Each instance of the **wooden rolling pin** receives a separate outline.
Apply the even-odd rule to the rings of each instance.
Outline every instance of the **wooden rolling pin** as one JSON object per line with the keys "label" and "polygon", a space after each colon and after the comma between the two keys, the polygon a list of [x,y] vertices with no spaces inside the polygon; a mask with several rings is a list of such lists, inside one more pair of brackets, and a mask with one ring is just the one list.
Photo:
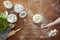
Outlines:
{"label": "wooden rolling pin", "polygon": [[11,30],[13,31],[9,32],[7,38],[12,36],[16,34],[16,32],[20,31],[22,29],[20,28],[16,30]]}

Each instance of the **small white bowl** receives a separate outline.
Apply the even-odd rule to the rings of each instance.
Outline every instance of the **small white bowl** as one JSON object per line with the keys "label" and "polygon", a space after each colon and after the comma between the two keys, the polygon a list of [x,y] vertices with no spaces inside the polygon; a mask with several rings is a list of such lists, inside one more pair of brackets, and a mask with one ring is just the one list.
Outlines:
{"label": "small white bowl", "polygon": [[7,17],[7,21],[11,23],[13,23],[17,21],[17,18],[15,14],[9,14]]}
{"label": "small white bowl", "polygon": [[4,5],[7,9],[11,9],[13,6],[13,4],[9,1],[4,1],[3,3]]}
{"label": "small white bowl", "polygon": [[15,4],[14,7],[14,11],[17,13],[19,13],[23,11],[24,9],[23,5],[19,4]]}
{"label": "small white bowl", "polygon": [[6,19],[8,15],[8,11],[5,11],[4,14],[4,15]]}
{"label": "small white bowl", "polygon": [[42,15],[38,14],[35,14],[33,17],[33,22],[36,23],[41,23],[43,18]]}
{"label": "small white bowl", "polygon": [[26,17],[26,15],[27,15],[25,11],[21,11],[23,12],[19,13],[19,17],[22,18]]}

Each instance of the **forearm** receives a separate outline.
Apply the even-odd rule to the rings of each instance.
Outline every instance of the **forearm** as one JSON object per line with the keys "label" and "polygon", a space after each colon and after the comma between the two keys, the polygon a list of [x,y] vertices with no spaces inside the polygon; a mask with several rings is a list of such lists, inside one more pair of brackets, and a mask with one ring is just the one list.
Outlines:
{"label": "forearm", "polygon": [[46,27],[50,27],[55,25],[54,24],[53,22],[48,24],[47,23]]}
{"label": "forearm", "polygon": [[53,22],[46,25],[46,27],[50,27],[55,25],[59,23],[60,23],[60,17]]}
{"label": "forearm", "polygon": [[60,17],[56,19],[53,23],[53,24],[57,24],[60,23]]}

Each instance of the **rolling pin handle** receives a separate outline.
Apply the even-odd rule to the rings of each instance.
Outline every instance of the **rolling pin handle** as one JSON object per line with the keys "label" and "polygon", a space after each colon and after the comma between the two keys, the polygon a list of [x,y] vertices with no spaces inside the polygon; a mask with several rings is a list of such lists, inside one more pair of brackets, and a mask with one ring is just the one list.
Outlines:
{"label": "rolling pin handle", "polygon": [[21,30],[21,28],[20,28],[16,30],[15,29],[15,33]]}

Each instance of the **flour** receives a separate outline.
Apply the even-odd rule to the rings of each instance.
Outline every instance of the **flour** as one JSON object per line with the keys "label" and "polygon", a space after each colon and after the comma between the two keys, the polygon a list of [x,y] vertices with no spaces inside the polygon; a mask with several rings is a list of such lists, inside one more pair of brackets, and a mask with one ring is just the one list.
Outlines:
{"label": "flour", "polygon": [[32,24],[33,29],[34,28],[38,27],[33,23],[32,19],[33,15],[34,15],[30,9],[25,10],[27,11],[28,15],[30,18],[28,21],[31,26]]}
{"label": "flour", "polygon": [[[47,34],[49,32],[43,31],[42,31],[40,27],[42,25],[40,24],[38,25],[33,22],[33,20],[32,20],[34,15],[38,13],[38,14],[42,14],[42,17],[43,15],[43,14],[41,10],[42,9],[37,9],[39,10],[35,13],[33,13],[33,12],[30,8],[29,6],[33,4],[34,6],[35,4],[34,3],[38,1],[36,0],[31,0],[28,4],[26,8],[25,9],[27,13],[27,17],[28,18],[24,19],[25,23],[25,25],[29,25],[27,27],[27,29],[29,29],[30,32],[33,37],[39,37],[43,35],[43,37],[48,37]],[[46,22],[46,21],[43,16],[43,22],[43,23]],[[41,1],[41,3],[42,3],[42,2]],[[28,31],[29,30],[27,30],[27,31]],[[30,37],[30,36],[29,35],[29,37]]]}

